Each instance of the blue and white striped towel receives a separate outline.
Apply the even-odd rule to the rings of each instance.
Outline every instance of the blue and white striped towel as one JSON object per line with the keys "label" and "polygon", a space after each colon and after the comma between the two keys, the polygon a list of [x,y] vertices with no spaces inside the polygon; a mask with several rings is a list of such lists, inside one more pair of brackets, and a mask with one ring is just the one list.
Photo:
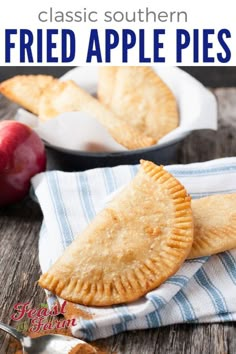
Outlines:
{"label": "blue and white striped towel", "polygon": [[[190,322],[207,322],[236,321],[236,249],[215,256],[186,261],[179,271],[157,289],[149,293],[140,300],[128,305],[113,306],[106,308],[88,308],[83,306],[79,307],[92,315],[92,319],[78,318],[77,324],[73,329],[73,334],[88,340],[92,340],[116,334],[123,331],[157,327],[175,323]],[[33,178],[32,183],[44,215],[44,222],[40,233],[39,250],[39,257],[42,270],[44,273],[63,251],[94,217],[97,212],[103,208],[109,195],[129,182],[137,172],[139,166],[119,166],[112,168],[101,168],[78,173],[66,173],[57,171],[42,173]],[[181,181],[193,198],[197,198],[212,194],[236,192],[236,158],[226,158],[208,162],[185,165],[168,166],[167,169]]]}

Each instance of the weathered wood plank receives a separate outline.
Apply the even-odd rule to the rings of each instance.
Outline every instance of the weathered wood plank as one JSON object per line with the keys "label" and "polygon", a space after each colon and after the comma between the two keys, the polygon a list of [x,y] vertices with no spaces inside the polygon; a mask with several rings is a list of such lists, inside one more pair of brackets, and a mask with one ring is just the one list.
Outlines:
{"label": "weathered wood plank", "polygon": [[[35,284],[40,272],[38,261],[38,235],[42,219],[41,213],[38,205],[28,199],[14,206],[0,209],[0,320],[9,324],[13,306],[16,302],[32,301],[32,305],[36,306],[45,301],[44,291]],[[222,324],[189,324],[169,326],[164,328],[142,331],[135,331],[98,341],[110,352],[126,354],[149,354],[153,353],[186,354],[212,354],[235,353],[236,343],[236,325],[232,322]],[[219,104],[219,131],[195,132],[185,140],[179,151],[178,158],[178,163],[186,163],[207,160],[227,156],[236,156],[236,89],[215,89]],[[0,118],[13,118],[17,106],[0,97]],[[0,353],[7,353],[8,338],[0,331]]]}
{"label": "weathered wood plank", "polygon": [[226,89],[218,89],[214,90],[219,106],[218,130],[216,132],[208,130],[206,131],[201,131],[192,133],[191,136],[187,137],[179,152],[179,163],[187,163],[205,161],[222,157],[232,156],[236,156],[236,88],[230,88]]}

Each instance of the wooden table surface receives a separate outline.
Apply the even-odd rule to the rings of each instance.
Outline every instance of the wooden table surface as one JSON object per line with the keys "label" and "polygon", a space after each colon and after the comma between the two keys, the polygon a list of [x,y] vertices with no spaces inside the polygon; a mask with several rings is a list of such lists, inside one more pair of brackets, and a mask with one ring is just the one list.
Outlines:
{"label": "wooden table surface", "polygon": [[[10,317],[15,303],[31,301],[32,305],[38,307],[40,303],[45,303],[44,291],[38,286],[36,282],[40,274],[40,270],[38,262],[38,238],[42,217],[39,206],[28,198],[21,203],[13,206],[0,209],[0,284],[1,288],[0,295],[0,320],[10,324]],[[128,332],[106,339],[99,341],[108,352],[135,354],[168,353],[177,354],[211,354],[236,353],[236,325],[232,322],[222,324],[191,324],[173,325],[158,329]],[[217,132],[207,131],[195,132],[182,143],[174,163],[187,163],[208,160],[221,157],[236,156],[236,88],[219,88],[214,90],[219,103],[219,128]],[[0,96],[0,119],[12,118],[17,106]],[[8,345],[9,338],[0,332],[0,354],[9,353]]]}

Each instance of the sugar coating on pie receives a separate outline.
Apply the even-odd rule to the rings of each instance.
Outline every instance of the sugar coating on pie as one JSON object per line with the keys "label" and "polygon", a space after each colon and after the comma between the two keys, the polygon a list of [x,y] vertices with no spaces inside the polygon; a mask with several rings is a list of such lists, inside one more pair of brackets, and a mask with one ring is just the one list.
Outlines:
{"label": "sugar coating on pie", "polygon": [[38,115],[38,108],[40,97],[42,93],[46,88],[54,79],[52,76],[44,75],[19,75],[5,81],[0,84],[0,93],[9,99],[18,104],[24,108],[37,115]]}
{"label": "sugar coating on pie", "polygon": [[101,67],[99,72],[98,93],[99,100],[108,107],[122,119],[131,124],[140,131],[144,132],[158,141],[162,137],[174,129],[179,125],[179,117],[177,103],[174,95],[170,89],[153,70],[151,67],[121,66],[123,67]]}
{"label": "sugar coating on pie", "polygon": [[194,238],[193,245],[188,258],[193,258],[212,255],[218,253],[235,248],[236,248],[236,193],[231,194],[215,195],[198,199],[192,201],[192,208],[194,220]]}
{"label": "sugar coating on pie", "polygon": [[104,126],[105,126],[113,138],[120,144],[130,149],[136,149],[150,146],[156,143],[155,139],[142,133],[129,124],[123,121],[111,111],[110,111],[95,98],[81,88],[72,81],[68,80],[63,82],[55,79],[47,88],[41,96],[39,106],[39,118],[44,121],[51,119],[64,112],[81,111],[90,115],[96,119]]}
{"label": "sugar coating on pie", "polygon": [[116,75],[119,68],[118,66],[100,66],[98,70],[98,90],[97,94],[100,101],[105,105],[109,107],[111,106],[111,104],[113,93],[115,86]]}
{"label": "sugar coating on pie", "polygon": [[141,167],[134,179],[99,213],[88,227],[82,232],[48,271],[42,275],[39,281],[40,286],[49,290],[62,298],[75,303],[94,306],[105,306],[134,301],[161,284],[179,269],[189,253],[192,245],[193,237],[193,224],[190,198],[181,183],[162,167],[148,161],[141,161]]}

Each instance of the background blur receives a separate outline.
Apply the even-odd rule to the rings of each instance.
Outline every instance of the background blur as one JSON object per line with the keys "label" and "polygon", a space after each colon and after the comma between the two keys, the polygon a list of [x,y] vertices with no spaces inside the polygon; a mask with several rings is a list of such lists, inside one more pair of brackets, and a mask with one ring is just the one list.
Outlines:
{"label": "background blur", "polygon": [[[234,67],[181,67],[195,77],[205,85],[211,87],[231,87],[236,86],[236,66]],[[36,67],[38,66],[30,67],[0,67],[0,82],[10,77],[14,76],[18,74],[49,74],[54,76],[59,77],[73,67],[58,67],[54,66],[48,67]]]}

